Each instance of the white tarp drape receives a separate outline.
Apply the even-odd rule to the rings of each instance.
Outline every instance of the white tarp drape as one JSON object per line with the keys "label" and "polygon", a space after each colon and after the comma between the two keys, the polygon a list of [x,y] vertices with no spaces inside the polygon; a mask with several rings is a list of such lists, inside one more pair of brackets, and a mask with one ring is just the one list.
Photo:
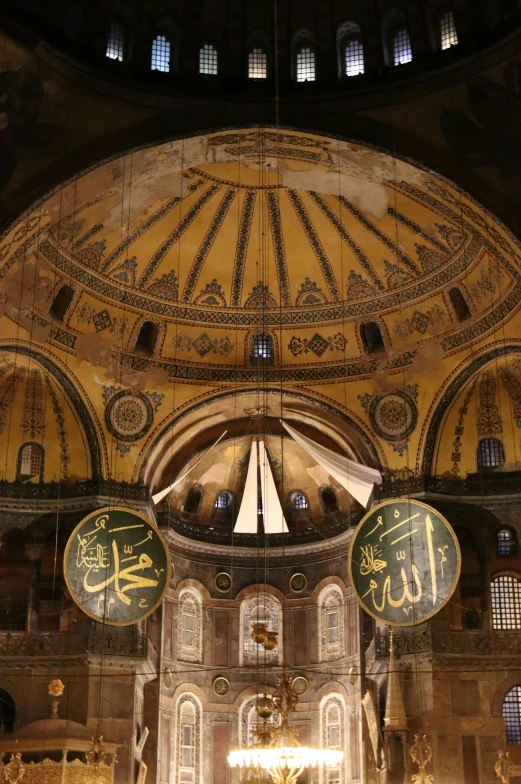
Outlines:
{"label": "white tarp drape", "polygon": [[257,441],[253,438],[245,486],[241,504],[234,529],[235,533],[250,533],[257,534],[258,520],[258,482]]}
{"label": "white tarp drape", "polygon": [[360,464],[344,456],[338,454],[302,435],[281,420],[286,431],[335,479],[363,506],[366,507],[372,492],[374,484],[381,484],[382,476],[378,470]]}
{"label": "white tarp drape", "polygon": [[173,490],[175,486],[181,482],[214,448],[222,439],[226,435],[227,431],[225,431],[210,448],[186,471],[180,476],[170,485],[152,496],[152,500],[156,505],[167,495]]}
{"label": "white tarp drape", "polygon": [[264,441],[262,438],[259,442],[259,455],[263,512],[264,532],[267,534],[284,533],[288,532],[288,529],[283,512],[266,450]]}

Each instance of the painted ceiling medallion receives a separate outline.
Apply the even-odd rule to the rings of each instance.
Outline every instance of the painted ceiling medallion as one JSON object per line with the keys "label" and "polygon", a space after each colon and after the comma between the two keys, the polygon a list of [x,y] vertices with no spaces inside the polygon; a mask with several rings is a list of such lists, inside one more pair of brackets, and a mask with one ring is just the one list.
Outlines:
{"label": "painted ceiling medallion", "polygon": [[368,412],[372,428],[379,436],[391,442],[404,441],[413,431],[417,424],[418,414],[416,403],[411,396],[402,390],[396,390],[395,392],[382,396],[376,396],[371,400]]}
{"label": "painted ceiling medallion", "polygon": [[105,419],[108,430],[114,437],[122,441],[129,442],[137,441],[147,433],[153,423],[153,408],[148,398],[140,393],[134,395],[128,390],[122,390],[111,397],[107,404],[105,411]]}

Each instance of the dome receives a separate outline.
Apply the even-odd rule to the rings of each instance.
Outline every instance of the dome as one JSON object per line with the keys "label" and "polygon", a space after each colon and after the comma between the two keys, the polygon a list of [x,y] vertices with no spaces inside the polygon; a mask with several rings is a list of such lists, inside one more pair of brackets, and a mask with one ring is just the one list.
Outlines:
{"label": "dome", "polygon": [[[481,208],[439,176],[359,145],[299,132],[229,131],[134,152],[131,157],[103,164],[47,200],[24,223],[34,240],[40,278],[54,284],[36,292],[28,307],[38,325],[54,325],[46,338],[82,359],[106,365],[113,349],[123,352],[123,364],[135,370],[143,369],[151,357],[162,378],[214,383],[254,381],[254,341],[257,333],[271,334],[271,356],[265,370],[265,381],[324,381],[361,376],[377,367],[376,360],[383,351],[389,367],[398,368],[418,362],[417,347],[431,342],[440,352],[450,352],[491,331],[503,317],[498,297],[515,297],[520,257],[518,244],[497,224],[492,231],[490,220]],[[7,267],[22,253],[20,227],[15,227],[1,247]]]}
{"label": "dome", "polygon": [[15,738],[22,739],[33,739],[41,738],[51,742],[53,738],[64,738],[88,740],[92,740],[92,732],[84,725],[70,720],[59,718],[48,718],[35,721],[23,727],[15,734]]}

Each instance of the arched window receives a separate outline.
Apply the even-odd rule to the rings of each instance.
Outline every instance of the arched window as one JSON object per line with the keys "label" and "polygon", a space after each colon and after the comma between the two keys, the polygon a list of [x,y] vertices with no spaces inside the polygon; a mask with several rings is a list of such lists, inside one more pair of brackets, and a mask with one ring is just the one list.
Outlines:
{"label": "arched window", "polygon": [[334,513],[339,511],[338,501],[336,495],[334,491],[331,487],[327,486],[320,489],[320,495],[323,508],[326,514]]}
{"label": "arched window", "polygon": [[406,64],[412,61],[412,54],[410,38],[407,28],[400,28],[394,32],[393,39],[393,62],[395,66]]}
{"label": "arched window", "polygon": [[339,659],[345,655],[343,597],[341,590],[336,584],[326,588],[321,592],[318,603],[320,635],[319,639],[320,655],[320,661],[326,661]]}
{"label": "arched window", "polygon": [[61,287],[55,296],[49,310],[49,315],[55,320],[61,323],[63,323],[65,317],[70,307],[75,295],[75,291],[73,287],[66,284]]}
{"label": "arched window", "polygon": [[206,43],[201,48],[199,52],[199,74],[213,76],[218,74],[218,53],[216,48],[210,43]]}
{"label": "arched window", "polygon": [[189,514],[197,514],[199,511],[201,505],[203,493],[201,487],[195,486],[197,487],[191,487],[188,492],[183,507],[183,511]]}
{"label": "arched window", "polygon": [[517,630],[521,629],[521,584],[518,578],[508,575],[501,575],[493,579],[491,586],[492,616],[493,628],[497,630]]}
{"label": "arched window", "polygon": [[[321,702],[320,709],[321,739],[321,745],[323,749],[331,749],[344,751],[344,756],[346,751],[345,708],[345,703],[343,697],[337,693],[327,695]],[[345,763],[337,768],[330,768],[322,772],[321,784],[344,784],[345,780]]]}
{"label": "arched window", "polygon": [[159,328],[156,323],[149,321],[145,321],[141,325],[135,345],[135,351],[146,356],[152,356],[155,352],[159,336]]}
{"label": "arched window", "polygon": [[223,510],[228,509],[231,505],[231,494],[226,491],[221,491],[217,496],[214,504],[215,508]]}
{"label": "arched window", "polygon": [[106,57],[113,60],[121,62],[124,60],[125,48],[125,29],[121,22],[117,21],[112,21],[109,30],[106,52]]}
{"label": "arched window", "polygon": [[272,364],[274,357],[273,337],[269,333],[263,332],[261,333],[255,333],[252,338],[252,355],[254,360],[262,362],[264,364]]}
{"label": "arched window", "polygon": [[18,481],[24,481],[32,478],[38,476],[42,479],[44,471],[44,448],[39,444],[31,442],[21,446],[18,454],[17,477]]}
{"label": "arched window", "polygon": [[292,494],[291,498],[294,508],[298,510],[305,510],[309,508],[309,504],[306,496],[302,491],[297,491]]}
{"label": "arched window", "polygon": [[10,734],[14,732],[14,728],[16,712],[15,702],[9,693],[3,689],[0,689],[0,726],[3,726],[3,732]]}
{"label": "arched window", "polygon": [[449,299],[459,322],[463,322],[471,317],[471,313],[466,300],[458,287],[452,287],[448,293]]}
{"label": "arched window", "polygon": [[158,34],[152,43],[151,60],[151,70],[155,70],[163,72],[170,72],[170,43],[166,36]]}
{"label": "arched window", "polygon": [[505,729],[506,743],[510,745],[521,745],[521,686],[518,685],[513,687],[507,694],[503,703],[502,711]]}
{"label": "arched window", "polygon": [[256,46],[248,53],[248,78],[253,79],[267,79],[267,54],[260,46]]}
{"label": "arched window", "polygon": [[478,469],[489,468],[494,468],[503,465],[505,460],[503,444],[499,439],[493,438],[484,438],[479,441],[477,453],[477,461]]}
{"label": "arched window", "polygon": [[513,555],[515,551],[515,547],[516,543],[514,533],[509,529],[502,529],[497,534],[497,554],[501,557],[507,557]]}
{"label": "arched window", "polygon": [[200,595],[197,591],[190,589],[183,589],[180,594],[178,608],[178,647],[177,656],[178,660],[202,663],[202,645],[203,641],[202,622],[202,600]]}
{"label": "arched window", "polygon": [[377,322],[367,322],[360,325],[360,336],[363,348],[368,355],[377,353],[385,350],[385,347],[380,327]]}
{"label": "arched window", "polygon": [[[282,661],[282,621],[281,606],[277,599],[265,593],[260,593],[243,601],[241,605],[241,637],[242,643],[240,653],[240,666],[264,664],[279,665]],[[272,650],[267,650],[260,644],[253,641],[251,637],[253,624],[264,623],[268,631],[277,633],[278,637],[277,644]]]}
{"label": "arched window", "polygon": [[447,9],[442,14],[440,18],[440,39],[441,49],[445,50],[457,45],[458,43],[458,37],[452,9]]}
{"label": "arched window", "polygon": [[202,758],[201,739],[201,730],[202,710],[200,702],[193,694],[183,693],[179,698],[176,711],[176,745],[175,784],[201,784],[201,762]]}
{"label": "arched window", "polygon": [[296,47],[295,54],[295,76],[297,82],[308,82],[315,81],[316,77],[316,72],[315,53],[314,48],[311,43],[301,43]]}
{"label": "arched window", "polygon": [[79,39],[83,22],[83,15],[81,9],[78,4],[73,2],[68,5],[65,11],[63,21],[63,29],[66,36],[73,41],[78,41]]}
{"label": "arched window", "polygon": [[345,75],[349,77],[356,76],[364,73],[364,49],[362,40],[358,37],[353,37],[345,42],[344,51]]}
{"label": "arched window", "polygon": [[394,8],[386,11],[382,18],[381,25],[384,60],[386,66],[391,67],[410,62],[412,58],[411,44],[405,14],[399,9]]}

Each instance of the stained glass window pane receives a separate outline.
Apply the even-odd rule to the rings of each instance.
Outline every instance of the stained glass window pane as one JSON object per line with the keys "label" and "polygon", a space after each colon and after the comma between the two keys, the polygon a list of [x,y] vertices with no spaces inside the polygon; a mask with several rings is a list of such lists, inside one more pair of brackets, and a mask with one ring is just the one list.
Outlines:
{"label": "stained glass window pane", "polygon": [[296,56],[296,80],[299,82],[314,81],[316,77],[315,58],[315,54],[313,50],[310,46],[304,46],[299,49]]}
{"label": "stained glass window pane", "polygon": [[502,443],[498,439],[492,438],[486,438],[480,440],[478,448],[478,468],[493,468],[502,465],[504,462],[504,451]]}
{"label": "stained glass window pane", "polygon": [[352,39],[346,44],[345,51],[345,74],[348,76],[355,76],[364,73],[364,51],[362,41],[358,39]]}
{"label": "stained glass window pane", "polygon": [[302,493],[298,492],[294,494],[293,498],[295,509],[308,509],[308,502],[306,496]]}
{"label": "stained glass window pane", "polygon": [[253,354],[254,358],[269,359],[273,357],[273,344],[271,335],[264,333],[258,333],[253,336]]}
{"label": "stained glass window pane", "polygon": [[261,48],[255,48],[249,52],[248,59],[248,77],[251,79],[263,79],[267,78],[267,55]]}
{"label": "stained glass window pane", "polygon": [[204,44],[200,50],[199,55],[199,73],[205,75],[218,75],[218,54],[216,48],[211,44]]}
{"label": "stained glass window pane", "polygon": [[402,28],[394,33],[393,44],[394,64],[395,66],[408,63],[412,61],[412,55],[410,39],[407,29]]}
{"label": "stained glass window pane", "polygon": [[516,686],[508,692],[503,703],[503,717],[505,725],[506,740],[507,744],[517,745],[521,745],[521,686]]}
{"label": "stained glass window pane", "polygon": [[498,532],[497,537],[497,551],[499,556],[510,556],[514,551],[514,538],[512,532],[506,529]]}
{"label": "stained glass window pane", "polygon": [[519,580],[514,577],[507,575],[501,575],[494,579],[491,584],[492,614],[494,629],[503,630],[521,629],[521,584]]}
{"label": "stained glass window pane", "polygon": [[20,461],[20,474],[24,476],[37,475],[41,473],[42,467],[42,449],[36,444],[27,444],[22,449]]}
{"label": "stained glass window pane", "polygon": [[449,9],[443,13],[440,22],[441,45],[441,49],[445,50],[458,44],[458,37],[452,10]]}
{"label": "stained glass window pane", "polygon": [[217,497],[215,503],[215,508],[222,509],[227,509],[229,505],[230,499],[230,495],[226,492],[221,492]]}
{"label": "stained glass window pane", "polygon": [[166,37],[159,34],[154,40],[152,44],[151,65],[151,70],[157,70],[163,72],[170,72],[170,44]]}
{"label": "stained glass window pane", "polygon": [[110,59],[122,62],[124,58],[124,30],[122,25],[117,22],[112,22],[109,33],[106,52],[106,57]]}

